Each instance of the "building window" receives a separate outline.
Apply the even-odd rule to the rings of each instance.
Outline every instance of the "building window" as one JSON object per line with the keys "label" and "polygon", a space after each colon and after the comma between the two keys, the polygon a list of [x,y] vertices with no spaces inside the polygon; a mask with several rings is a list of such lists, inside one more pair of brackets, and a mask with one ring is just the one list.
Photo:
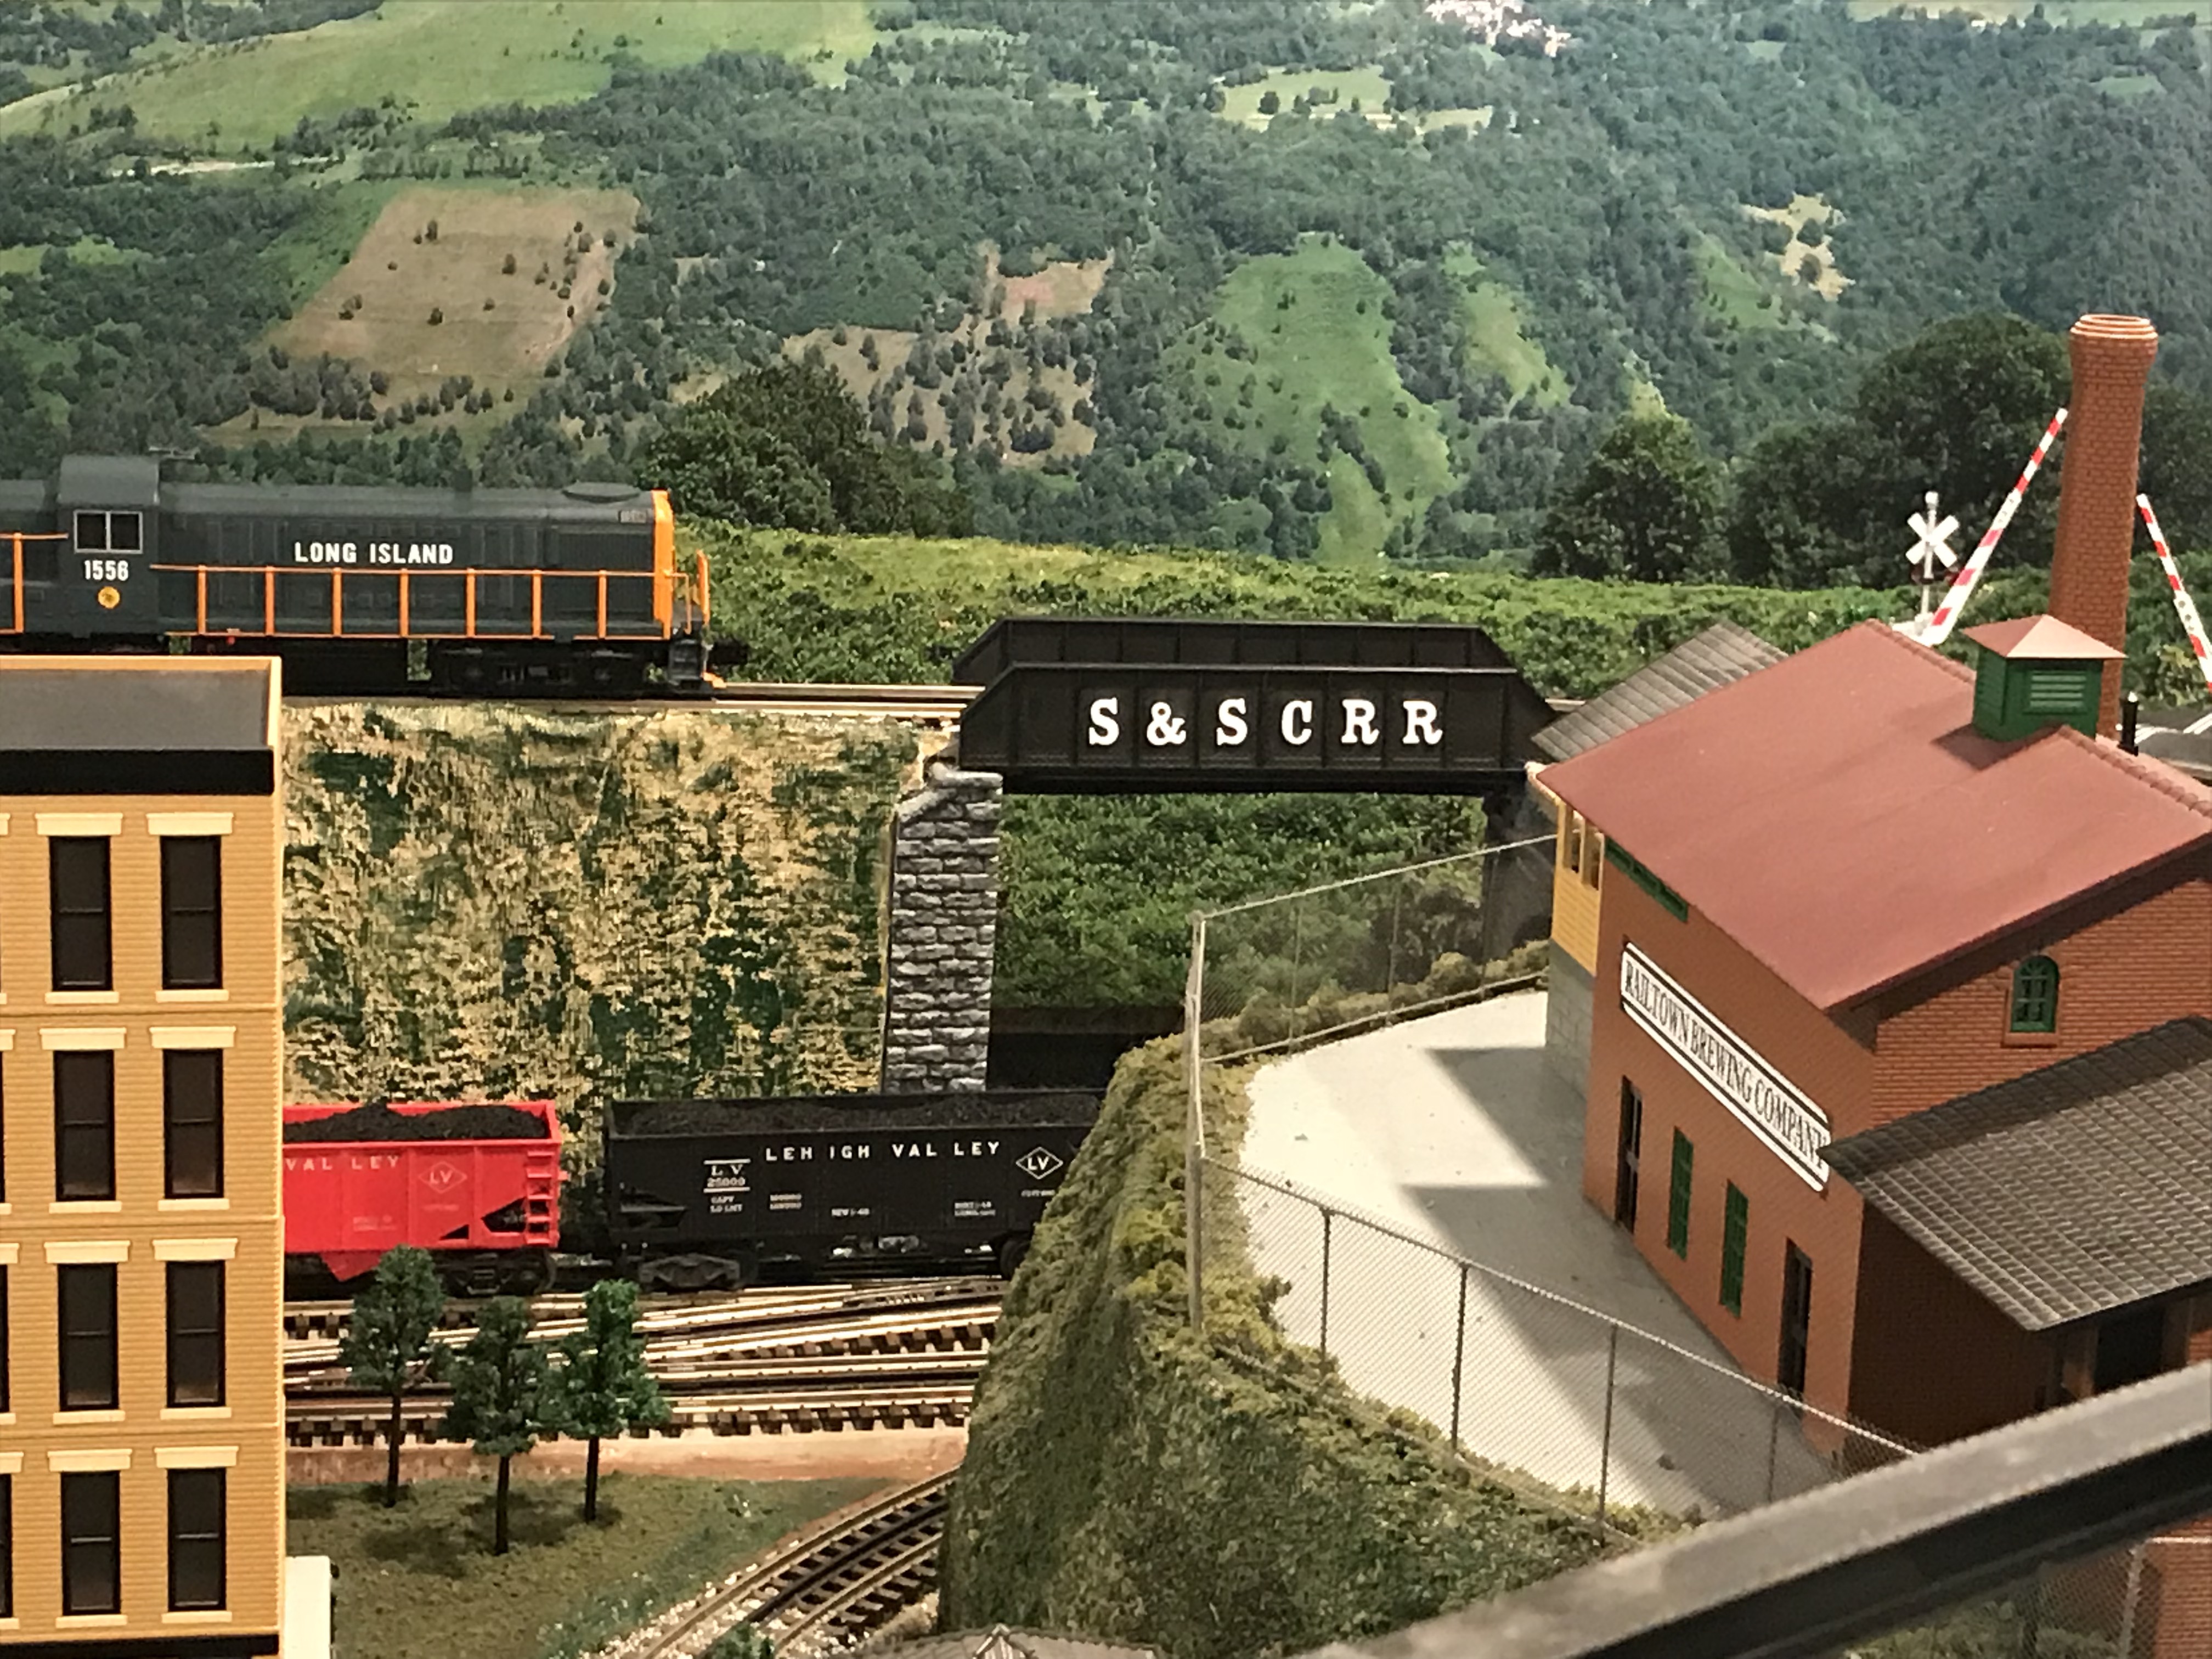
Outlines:
{"label": "building window", "polygon": [[1580,874],[1583,884],[1593,889],[1598,886],[1605,840],[1601,833],[1586,825]]}
{"label": "building window", "polygon": [[119,1612],[119,1475],[115,1472],[67,1473],[60,1476],[63,1544],[63,1612],[67,1617]]}
{"label": "building window", "polygon": [[225,1607],[226,1472],[220,1468],[170,1470],[168,1479],[169,1607],[175,1611],[216,1610]]}
{"label": "building window", "polygon": [[10,1411],[9,1318],[9,1270],[5,1265],[0,1265],[0,1415]]}
{"label": "building window", "polygon": [[114,1053],[111,1050],[58,1051],[54,1056],[57,1200],[61,1201],[110,1200],[115,1197],[114,1123]]}
{"label": "building window", "polygon": [[1613,842],[1607,841],[1604,846],[1604,859],[1620,868],[1632,880],[1677,920],[1686,921],[1688,911],[1686,902],[1659,879],[1656,875]]}
{"label": "building window", "polygon": [[2014,1033],[2049,1034],[2056,1031],[2059,979],[2058,966],[2048,957],[2036,956],[2020,963],[2014,974],[2008,1029]]}
{"label": "building window", "polygon": [[1672,1137],[1671,1177],[1667,1238],[1668,1248],[1679,1257],[1686,1259],[1688,1238],[1693,1166],[1693,1145],[1678,1127]]}
{"label": "building window", "polygon": [[142,550],[143,516],[136,511],[78,511],[75,515],[74,544],[79,552],[111,552],[134,553]]}
{"label": "building window", "polygon": [[1563,805],[1560,829],[1560,844],[1559,862],[1564,869],[1579,872],[1582,856],[1583,839],[1583,821],[1578,814]]}
{"label": "building window", "polygon": [[1720,1304],[1730,1313],[1741,1316],[1747,1235],[1747,1198],[1731,1182],[1727,1185],[1720,1293]]}
{"label": "building window", "polygon": [[216,1407],[224,1404],[224,1264],[213,1262],[172,1262],[167,1265],[167,1403],[173,1407]]}
{"label": "building window", "polygon": [[112,989],[111,947],[109,842],[106,837],[56,837],[49,842],[53,989],[58,991]]}
{"label": "building window", "polygon": [[12,1476],[0,1473],[0,1618],[14,1617],[12,1565],[13,1559],[12,1498]]}
{"label": "building window", "polygon": [[221,1050],[165,1050],[164,1055],[165,1195],[169,1198],[216,1198],[223,1195],[223,1055]]}
{"label": "building window", "polygon": [[118,1406],[117,1269],[113,1264],[64,1265],[58,1268],[60,1335],[60,1406],[63,1410],[113,1410]]}
{"label": "building window", "polygon": [[161,875],[163,933],[163,984],[165,988],[218,988],[222,985],[220,915],[220,839],[216,837],[164,837],[161,841]]}
{"label": "building window", "polygon": [[5,1149],[6,1145],[4,1098],[5,1051],[0,1051],[0,1205],[7,1202]]}

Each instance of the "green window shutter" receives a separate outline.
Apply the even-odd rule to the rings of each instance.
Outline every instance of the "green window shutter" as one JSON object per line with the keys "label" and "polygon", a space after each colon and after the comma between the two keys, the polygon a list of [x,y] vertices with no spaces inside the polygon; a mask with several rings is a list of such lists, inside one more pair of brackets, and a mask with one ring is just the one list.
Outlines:
{"label": "green window shutter", "polygon": [[1747,1198],[1732,1182],[1727,1186],[1720,1298],[1723,1306],[1733,1314],[1741,1315],[1747,1230]]}
{"label": "green window shutter", "polygon": [[1667,1238],[1668,1247],[1680,1257],[1686,1257],[1693,1162],[1693,1144],[1677,1128],[1673,1136],[1671,1182]]}
{"label": "green window shutter", "polygon": [[2038,956],[2027,958],[2016,968],[2013,981],[2009,1029],[2014,1033],[2055,1033],[2059,980],[2057,965],[2047,957]]}

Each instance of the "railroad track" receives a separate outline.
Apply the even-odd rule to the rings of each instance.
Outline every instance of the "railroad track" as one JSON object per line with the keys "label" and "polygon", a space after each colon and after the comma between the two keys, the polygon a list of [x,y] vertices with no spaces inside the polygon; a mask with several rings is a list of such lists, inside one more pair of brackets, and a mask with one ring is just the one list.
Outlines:
{"label": "railroad track", "polygon": [[[679,1328],[688,1320],[710,1324],[742,1307],[749,1316],[764,1321],[877,1309],[945,1305],[965,1299],[995,1300],[1004,1283],[995,1278],[945,1277],[908,1279],[847,1282],[787,1288],[757,1288],[738,1294],[708,1292],[653,1295],[641,1297],[639,1328],[648,1334]],[[337,1343],[350,1325],[351,1304],[348,1301],[296,1301],[285,1304],[283,1328],[289,1340],[288,1358],[307,1352],[307,1345],[321,1341],[334,1361]],[[529,1299],[534,1325],[540,1334],[562,1334],[580,1326],[584,1299],[580,1293],[550,1293]],[[483,1302],[457,1298],[446,1304],[440,1340],[465,1341],[473,1332],[472,1322]]]}
{"label": "railroad track", "polygon": [[368,702],[404,705],[444,705],[459,702],[505,702],[550,713],[617,713],[676,707],[714,708],[748,713],[902,720],[928,725],[954,722],[981,687],[943,685],[783,683],[730,681],[693,692],[668,692],[627,699],[557,696],[520,698],[422,695],[286,696],[286,703],[307,707]]}
{"label": "railroad track", "polygon": [[837,1650],[875,1629],[933,1587],[954,1473],[946,1473],[907,1486],[825,1518],[781,1543],[720,1584],[667,1613],[596,1659],[693,1659],[739,1623],[751,1623],[768,1637],[780,1659],[810,1659]]}
{"label": "railroad track", "polygon": [[[949,1375],[895,1380],[848,1375],[798,1384],[761,1376],[748,1388],[703,1377],[665,1390],[672,1413],[669,1420],[656,1431],[665,1437],[699,1431],[720,1436],[902,1427],[962,1426],[967,1420],[981,1361],[978,1355],[963,1368],[946,1366]],[[299,1448],[383,1445],[389,1422],[389,1399],[334,1394],[287,1401],[287,1444]],[[433,1443],[449,1403],[444,1397],[410,1394],[402,1406],[402,1443]],[[637,1431],[632,1437],[650,1437],[651,1431]]]}

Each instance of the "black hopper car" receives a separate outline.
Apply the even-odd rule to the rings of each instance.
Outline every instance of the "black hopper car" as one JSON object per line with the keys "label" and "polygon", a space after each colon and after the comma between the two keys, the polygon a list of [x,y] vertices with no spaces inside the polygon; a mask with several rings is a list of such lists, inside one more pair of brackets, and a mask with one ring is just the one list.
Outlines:
{"label": "black hopper car", "polygon": [[68,457],[53,480],[0,481],[0,650],[233,653],[282,657],[288,692],[341,694],[422,692],[469,696],[636,696],[653,685],[679,692],[702,687],[708,673],[708,595],[704,557],[679,562],[667,494],[622,484],[576,483],[563,490],[239,485],[167,483],[153,457]]}
{"label": "black hopper car", "polygon": [[1095,1093],[995,1091],[973,1094],[823,1096],[778,1099],[611,1103],[604,1117],[602,1182],[618,1269],[646,1290],[740,1288],[773,1265],[842,1273],[981,1267],[1011,1275],[1100,1109]]}

